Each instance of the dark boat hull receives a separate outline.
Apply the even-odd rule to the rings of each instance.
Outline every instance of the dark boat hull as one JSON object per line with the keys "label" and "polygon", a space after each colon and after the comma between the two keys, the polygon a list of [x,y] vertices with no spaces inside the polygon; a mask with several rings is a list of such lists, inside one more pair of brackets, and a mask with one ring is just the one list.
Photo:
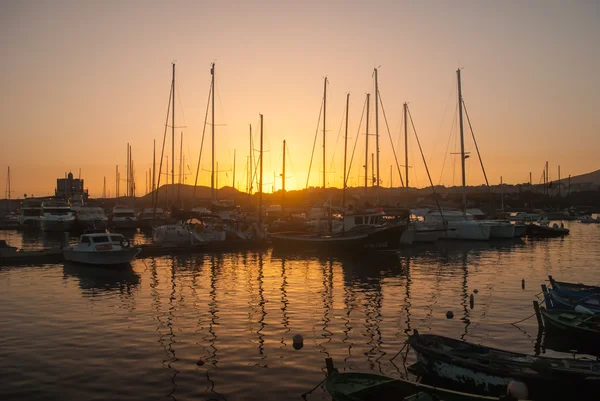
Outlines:
{"label": "dark boat hull", "polygon": [[285,233],[275,234],[271,236],[273,247],[277,249],[304,250],[326,251],[333,252],[360,252],[391,249],[397,249],[400,245],[400,239],[407,226],[405,225],[394,226],[351,233],[327,236],[321,236],[302,233]]}
{"label": "dark boat hull", "polygon": [[426,375],[452,383],[462,391],[499,396],[506,393],[507,385],[514,380],[523,382],[527,385],[531,399],[544,399],[555,396],[563,391],[571,392],[577,387],[577,396],[596,394],[600,385],[599,363],[591,361],[580,361],[563,359],[530,356],[476,345],[445,337],[432,335],[420,335],[416,333],[409,338],[409,343],[415,351],[421,366]]}
{"label": "dark boat hull", "polygon": [[530,237],[549,238],[562,237],[569,234],[569,229],[558,227],[541,226],[536,224],[530,224],[527,226],[526,235]]}
{"label": "dark boat hull", "polygon": [[579,283],[575,283],[561,282],[554,280],[553,276],[549,274],[549,280],[553,289],[559,290],[563,290],[578,291],[583,293],[587,296],[596,295],[600,295],[600,287],[596,286],[592,286]]}

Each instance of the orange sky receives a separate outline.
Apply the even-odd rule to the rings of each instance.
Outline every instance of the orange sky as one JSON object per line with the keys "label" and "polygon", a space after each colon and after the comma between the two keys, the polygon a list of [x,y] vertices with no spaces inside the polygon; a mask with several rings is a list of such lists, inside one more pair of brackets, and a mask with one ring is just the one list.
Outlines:
{"label": "orange sky", "polygon": [[[125,168],[127,142],[133,145],[138,193],[145,191],[144,171],[152,162],[152,139],[162,142],[173,60],[177,65],[176,125],[184,125],[184,152],[186,163],[195,172],[210,80],[210,63],[216,61],[216,149],[220,170],[230,170],[237,149],[237,181],[245,189],[245,161],[248,154],[248,123],[258,130],[259,112],[265,115],[265,192],[272,189],[273,173],[281,173],[281,141],[286,138],[290,151],[287,187],[304,188],[322,96],[323,77],[328,75],[327,156],[328,185],[342,186],[343,134],[339,135],[345,104],[345,93],[351,93],[349,143],[354,144],[366,92],[374,93],[372,71],[379,65],[380,89],[394,144],[403,165],[404,153],[401,132],[402,102],[408,101],[435,184],[460,184],[458,159],[449,153],[459,150],[455,124],[457,66],[463,67],[463,94],[491,183],[527,181],[530,170],[538,183],[546,159],[551,163],[550,179],[556,179],[558,163],[566,177],[598,169],[600,89],[600,53],[598,49],[600,6],[597,2],[510,1],[502,2],[403,2],[291,1],[149,2],[3,2],[0,6],[0,39],[3,51],[0,130],[3,139],[0,148],[0,184],[4,191],[7,166],[11,165],[13,196],[52,194],[56,178],[80,169],[92,196],[101,196],[103,176],[107,176],[107,191],[114,195],[115,165]],[[394,163],[385,121],[380,113],[381,183],[388,187],[390,166]],[[410,138],[411,187],[429,185],[413,136]],[[364,135],[360,136],[349,184],[363,183]],[[484,182],[475,154],[467,163],[467,182],[472,185]],[[322,157],[319,135],[310,185],[321,185]],[[219,185],[231,184],[231,171],[220,175]],[[202,155],[202,169],[210,169],[210,153]],[[210,174],[203,170],[199,183],[210,185]],[[466,150],[475,151],[468,130]],[[373,101],[370,132],[375,132]],[[394,185],[400,181],[394,171]]]}

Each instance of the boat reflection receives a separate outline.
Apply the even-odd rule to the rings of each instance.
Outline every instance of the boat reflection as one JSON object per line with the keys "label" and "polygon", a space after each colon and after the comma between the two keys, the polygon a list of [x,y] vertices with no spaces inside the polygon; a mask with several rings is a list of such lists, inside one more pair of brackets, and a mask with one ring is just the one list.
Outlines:
{"label": "boat reflection", "polygon": [[72,262],[64,262],[63,267],[63,275],[64,279],[72,277],[77,279],[81,289],[94,292],[115,291],[132,296],[134,290],[138,288],[140,284],[140,275],[130,266],[126,266],[118,268],[110,268],[98,267]]}

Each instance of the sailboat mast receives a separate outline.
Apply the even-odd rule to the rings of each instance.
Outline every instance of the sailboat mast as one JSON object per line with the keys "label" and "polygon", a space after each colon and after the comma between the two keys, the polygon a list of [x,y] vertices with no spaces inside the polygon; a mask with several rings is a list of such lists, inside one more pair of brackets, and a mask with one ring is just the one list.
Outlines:
{"label": "sailboat mast", "polygon": [[234,147],[233,165],[233,183],[232,188],[233,186],[233,196],[234,206],[235,204],[235,197],[236,193],[235,189],[236,189],[235,185],[235,181],[236,163],[236,150]]}
{"label": "sailboat mast", "polygon": [[7,184],[8,190],[7,188],[8,207],[8,211],[10,214],[11,210],[11,181],[10,166],[8,166],[8,171]]}
{"label": "sailboat mast", "polygon": [[172,199],[174,199],[174,174],[175,152],[175,62],[172,65],[172,89],[173,93],[172,100],[172,169],[171,174],[172,174],[171,178],[172,190]]}
{"label": "sailboat mast", "polygon": [[378,117],[379,92],[378,89],[378,69],[376,68],[374,69],[375,79],[375,93],[376,97],[375,102],[375,118],[376,140],[376,187],[379,188],[380,176],[379,151],[380,153],[379,142]]}
{"label": "sailboat mast", "polygon": [[215,199],[215,110],[214,93],[215,89],[214,85],[215,79],[215,63],[212,63],[211,68],[211,97],[211,132],[212,138],[211,142],[212,146],[212,154],[211,158],[212,162],[211,173],[211,192],[213,202]]}
{"label": "sailboat mast", "polygon": [[343,181],[342,205],[342,209],[345,209],[346,190],[347,186],[346,178],[347,160],[347,151],[348,129],[348,124],[349,102],[349,98],[351,94],[347,93],[346,106],[345,126],[344,149],[344,158]]}
{"label": "sailboat mast", "polygon": [[259,229],[262,229],[262,202],[263,180],[263,116],[264,115],[260,114],[260,148],[259,161],[260,159],[259,168],[259,186],[258,190],[259,194],[258,207]]}
{"label": "sailboat mast", "polygon": [[286,171],[285,173],[286,165],[286,140],[283,140],[283,157],[282,176],[282,197],[285,197],[285,183]]}
{"label": "sailboat mast", "polygon": [[177,191],[177,198],[178,204],[180,201],[180,196],[181,186],[183,179],[183,149],[182,151],[183,145],[183,130],[180,135],[180,156],[179,177],[179,183]]}
{"label": "sailboat mast", "polygon": [[323,109],[323,188],[327,187],[326,186],[326,100],[327,90],[326,92],[327,86],[327,77],[325,77],[324,80],[324,86]]}
{"label": "sailboat mast", "polygon": [[366,134],[365,157],[365,177],[364,181],[365,193],[366,195],[368,191],[368,159],[369,151],[368,153],[369,137],[369,117],[370,111],[369,113],[370,103],[370,94],[366,94],[367,98],[366,103],[367,101],[366,118]]}
{"label": "sailboat mast", "polygon": [[463,213],[466,217],[466,186],[465,163],[464,138],[463,133],[463,116],[462,109],[463,111],[462,101],[461,80],[460,69],[457,69],[458,94],[459,116],[460,139],[461,145],[461,157],[462,179],[462,205]]}
{"label": "sailboat mast", "polygon": [[127,160],[126,165],[127,169],[126,174],[126,192],[125,196],[128,197],[129,197],[129,177],[130,179],[129,169],[130,165],[129,160],[129,154],[130,156],[129,149],[129,143],[127,143]]}
{"label": "sailboat mast", "polygon": [[156,179],[156,172],[155,168],[156,160],[156,142],[154,139],[153,152],[153,157],[152,176],[152,183],[151,187],[152,191],[152,202],[154,206],[154,194],[156,182],[155,177]]}
{"label": "sailboat mast", "polygon": [[504,199],[503,194],[504,196],[503,182],[503,178],[501,175],[500,179],[500,183],[501,199],[501,212],[504,213]]}
{"label": "sailboat mast", "polygon": [[252,194],[253,186],[253,164],[254,166],[253,159],[252,128],[251,123],[249,126],[249,146],[250,144],[249,151],[250,149],[249,158],[249,194]]}
{"label": "sailboat mast", "polygon": [[[408,195],[409,187],[409,177],[408,150],[408,144],[407,121],[407,103],[405,102],[403,107],[404,111],[404,119],[405,153],[405,182],[406,192]],[[407,197],[407,201],[408,203],[408,199]]]}

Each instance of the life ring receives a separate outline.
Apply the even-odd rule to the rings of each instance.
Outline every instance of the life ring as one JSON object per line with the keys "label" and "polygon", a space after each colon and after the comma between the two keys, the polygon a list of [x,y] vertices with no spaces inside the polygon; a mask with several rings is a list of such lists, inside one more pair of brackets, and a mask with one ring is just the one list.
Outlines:
{"label": "life ring", "polygon": [[122,238],[120,242],[120,246],[123,248],[129,248],[130,246],[130,241],[128,239],[124,238]]}

